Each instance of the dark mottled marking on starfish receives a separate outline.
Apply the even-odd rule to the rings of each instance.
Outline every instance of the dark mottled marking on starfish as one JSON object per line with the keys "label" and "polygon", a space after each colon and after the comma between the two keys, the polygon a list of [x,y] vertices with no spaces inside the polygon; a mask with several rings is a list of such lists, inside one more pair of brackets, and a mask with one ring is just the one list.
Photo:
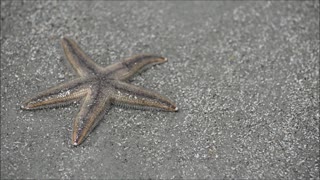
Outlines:
{"label": "dark mottled marking on starfish", "polygon": [[75,42],[68,38],[62,38],[61,43],[68,61],[79,77],[73,80],[60,84],[42,92],[22,104],[21,109],[31,110],[65,105],[75,101],[81,100],[81,107],[79,112],[75,118],[73,125],[72,142],[74,146],[81,144],[102,118],[105,113],[110,109],[111,105],[118,105],[124,107],[130,107],[144,109],[171,111],[178,111],[177,106],[169,99],[157,93],[129,84],[125,81],[132,77],[137,73],[149,66],[166,62],[168,59],[155,55],[139,55],[103,68],[99,66],[87,56]]}

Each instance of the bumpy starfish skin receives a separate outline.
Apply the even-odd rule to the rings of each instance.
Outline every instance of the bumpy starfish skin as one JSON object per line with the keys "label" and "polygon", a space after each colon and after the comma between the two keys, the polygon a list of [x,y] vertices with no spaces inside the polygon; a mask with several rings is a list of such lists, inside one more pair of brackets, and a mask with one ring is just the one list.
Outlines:
{"label": "bumpy starfish skin", "polygon": [[99,66],[88,57],[73,40],[64,37],[61,42],[63,48],[67,59],[79,77],[73,80],[61,84],[42,92],[22,104],[21,109],[31,110],[64,105],[73,102],[77,100],[81,100],[81,108],[74,120],[72,138],[72,142],[74,146],[81,144],[91,131],[97,124],[112,105],[126,106],[143,109],[161,110],[168,111],[178,111],[177,106],[169,99],[154,92],[124,82],[146,67],[151,65],[163,63],[168,59],[154,55],[139,55],[118,63],[103,68]]}

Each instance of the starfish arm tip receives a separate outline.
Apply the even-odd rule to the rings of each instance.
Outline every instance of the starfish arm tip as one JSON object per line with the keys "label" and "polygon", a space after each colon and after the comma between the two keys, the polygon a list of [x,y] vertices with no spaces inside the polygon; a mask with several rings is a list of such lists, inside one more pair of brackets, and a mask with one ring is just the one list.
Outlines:
{"label": "starfish arm tip", "polygon": [[61,40],[68,40],[69,38],[64,36],[64,37],[61,38]]}
{"label": "starfish arm tip", "polygon": [[20,108],[21,109],[26,110],[30,110],[31,109],[29,105],[26,103],[25,103],[21,105]]}
{"label": "starfish arm tip", "polygon": [[66,37],[62,37],[60,40],[60,42],[63,46],[64,42],[68,39]]}

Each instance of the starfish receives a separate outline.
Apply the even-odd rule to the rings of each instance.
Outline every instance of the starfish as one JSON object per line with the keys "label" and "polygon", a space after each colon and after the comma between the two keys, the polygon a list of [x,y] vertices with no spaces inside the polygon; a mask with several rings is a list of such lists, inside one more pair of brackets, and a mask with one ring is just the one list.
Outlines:
{"label": "starfish", "polygon": [[31,110],[55,107],[69,104],[76,101],[81,100],[80,110],[74,119],[73,125],[72,144],[76,146],[81,144],[95,127],[112,105],[117,105],[143,109],[170,111],[178,111],[177,106],[169,99],[157,93],[127,83],[126,81],[140,71],[148,66],[163,63],[168,59],[155,55],[138,55],[117,63],[104,67],[99,66],[85,54],[81,48],[71,39],[64,37],[61,42],[66,58],[79,77],[51,88],[42,92],[30,99],[24,102],[21,108],[27,110]]}

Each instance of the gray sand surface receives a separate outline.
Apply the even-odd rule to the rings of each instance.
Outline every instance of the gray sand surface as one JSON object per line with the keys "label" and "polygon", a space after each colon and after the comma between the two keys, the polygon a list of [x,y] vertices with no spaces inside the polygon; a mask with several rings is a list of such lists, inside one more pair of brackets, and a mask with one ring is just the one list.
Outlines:
{"label": "gray sand surface", "polygon": [[[240,2],[205,1],[187,2],[133,2],[73,1],[65,2],[43,1],[1,1],[1,179],[34,178],[83,178],[123,179],[153,178],[170,179],[174,178],[193,179],[203,178],[298,179],[319,178],[319,1],[259,2],[248,1]],[[83,144],[73,148],[70,141],[72,121],[79,109],[79,104],[58,108],[33,111],[24,111],[20,109],[21,102],[41,91],[62,82],[72,79],[76,75],[68,68],[59,40],[64,36],[75,39],[92,59],[103,66],[111,64],[136,54],[153,53],[167,57],[169,62],[154,67],[134,77],[130,83],[157,91],[175,101],[180,109],[178,113],[144,111],[113,107]]]}

